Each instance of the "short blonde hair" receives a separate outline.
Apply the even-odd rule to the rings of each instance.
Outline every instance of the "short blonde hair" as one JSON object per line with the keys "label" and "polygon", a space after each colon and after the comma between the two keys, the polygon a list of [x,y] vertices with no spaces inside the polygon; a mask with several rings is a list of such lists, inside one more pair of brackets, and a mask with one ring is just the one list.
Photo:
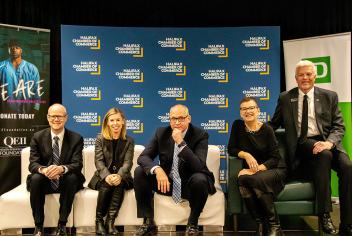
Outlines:
{"label": "short blonde hair", "polygon": [[296,65],[295,74],[296,77],[297,73],[297,70],[302,67],[311,67],[313,70],[314,75],[317,75],[317,69],[314,63],[308,60],[303,60],[299,61]]}
{"label": "short blonde hair", "polygon": [[120,137],[124,140],[126,140],[126,133],[127,135],[126,126],[126,118],[122,110],[119,109],[114,107],[114,108],[109,109],[107,113],[105,115],[103,121],[101,132],[102,136],[106,139],[111,140],[113,139],[110,129],[107,124],[110,116],[112,115],[119,114],[120,114],[122,118],[124,121],[123,128],[122,126]]}

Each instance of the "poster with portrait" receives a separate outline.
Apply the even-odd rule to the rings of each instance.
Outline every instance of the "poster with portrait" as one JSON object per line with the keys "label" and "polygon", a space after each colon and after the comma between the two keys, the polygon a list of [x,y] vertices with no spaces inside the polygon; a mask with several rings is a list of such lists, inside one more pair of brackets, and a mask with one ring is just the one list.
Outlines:
{"label": "poster with portrait", "polygon": [[22,148],[29,146],[30,138],[34,132],[47,124],[46,117],[46,112],[48,107],[50,86],[50,30],[10,25],[4,25],[0,24],[0,100],[1,102],[0,109],[0,194],[5,192],[20,184],[21,170],[20,156]]}

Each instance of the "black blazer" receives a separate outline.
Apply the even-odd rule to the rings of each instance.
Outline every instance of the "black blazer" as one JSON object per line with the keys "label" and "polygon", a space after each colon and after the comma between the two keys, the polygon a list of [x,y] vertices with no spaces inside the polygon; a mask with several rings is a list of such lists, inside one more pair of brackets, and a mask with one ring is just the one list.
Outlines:
{"label": "black blazer", "polygon": [[[333,143],[340,152],[345,152],[341,143],[345,129],[342,116],[338,106],[338,96],[335,92],[317,87],[314,87],[314,102],[316,121],[320,134],[325,140]],[[280,94],[275,112],[273,117],[269,123],[273,128],[274,130],[280,127],[280,126],[285,129],[287,146],[288,146],[288,153],[291,164],[295,156],[297,146],[298,136],[297,138],[298,130],[298,89],[297,87]]]}
{"label": "black blazer", "polygon": [[[77,175],[79,179],[80,183],[82,189],[85,178],[81,172],[83,165],[82,152],[84,144],[82,136],[72,131],[65,129],[65,131],[61,150],[60,159],[60,165],[64,165],[68,168],[68,173],[71,172]],[[52,164],[53,160],[51,129],[47,127],[46,129],[36,132],[33,136],[30,143],[30,159],[29,170],[31,173],[27,178],[27,189],[30,189],[30,182],[32,174],[37,173],[39,168],[43,166],[48,166]]]}
{"label": "black blazer", "polygon": [[[209,187],[210,193],[215,193],[214,181],[215,182],[213,173],[209,171],[206,165],[206,161],[208,149],[208,133],[190,124],[184,139],[187,144],[179,154],[179,171],[182,183],[187,182],[190,177],[195,173],[200,172],[205,174],[208,178]],[[175,143],[172,137],[172,130],[170,126],[158,128],[150,142],[138,158],[138,163],[144,170],[147,175],[150,175],[150,169],[157,165],[154,160],[158,155],[159,157],[160,165],[168,176],[170,176],[173,161],[174,145]]]}
{"label": "black blazer", "polygon": [[[108,140],[103,138],[103,136],[99,134],[97,137],[95,144],[95,165],[97,169],[90,182],[88,186],[93,189],[97,189],[97,183],[104,179],[111,174],[109,170],[111,166],[113,159],[113,144],[112,140]],[[126,140],[122,140],[123,144],[123,149],[120,153],[120,155],[115,157],[116,160],[118,160],[118,173],[122,178],[125,182],[127,190],[133,187],[133,180],[131,176],[131,170],[133,162],[134,150],[134,141],[131,137],[127,136]]]}

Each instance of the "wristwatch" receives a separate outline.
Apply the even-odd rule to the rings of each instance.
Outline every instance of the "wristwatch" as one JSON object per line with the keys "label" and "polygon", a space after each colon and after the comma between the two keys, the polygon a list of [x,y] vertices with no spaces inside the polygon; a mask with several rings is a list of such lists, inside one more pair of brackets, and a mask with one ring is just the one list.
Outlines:
{"label": "wristwatch", "polygon": [[187,143],[183,140],[179,145],[178,143],[178,148],[180,148],[187,145]]}

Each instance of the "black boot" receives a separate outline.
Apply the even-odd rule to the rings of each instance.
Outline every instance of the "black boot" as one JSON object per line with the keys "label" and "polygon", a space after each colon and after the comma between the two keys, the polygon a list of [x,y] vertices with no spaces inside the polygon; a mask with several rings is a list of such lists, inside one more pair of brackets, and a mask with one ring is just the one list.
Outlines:
{"label": "black boot", "polygon": [[115,220],[122,203],[124,195],[124,189],[122,185],[118,185],[120,186],[114,188],[112,195],[112,200],[111,198],[110,205],[108,211],[106,220],[105,225],[106,233],[110,235],[118,235],[119,233],[115,227]]}
{"label": "black boot", "polygon": [[105,188],[106,187],[101,187],[99,190],[97,201],[96,214],[96,223],[95,228],[97,236],[98,235],[106,235],[106,231],[104,225],[104,218],[107,212],[108,205],[109,201],[110,194],[109,189]]}
{"label": "black boot", "polygon": [[256,226],[256,231],[255,235],[258,236],[263,236],[264,229],[264,221],[262,216],[260,215],[256,200],[252,195],[252,197],[244,198],[243,199],[246,206],[251,216],[256,222],[257,228]]}
{"label": "black boot", "polygon": [[259,199],[261,205],[266,215],[268,221],[269,227],[267,235],[270,236],[283,236],[283,231],[282,231],[278,215],[277,215],[275,207],[273,202],[273,198],[271,194],[265,193],[267,194],[262,194]]}

